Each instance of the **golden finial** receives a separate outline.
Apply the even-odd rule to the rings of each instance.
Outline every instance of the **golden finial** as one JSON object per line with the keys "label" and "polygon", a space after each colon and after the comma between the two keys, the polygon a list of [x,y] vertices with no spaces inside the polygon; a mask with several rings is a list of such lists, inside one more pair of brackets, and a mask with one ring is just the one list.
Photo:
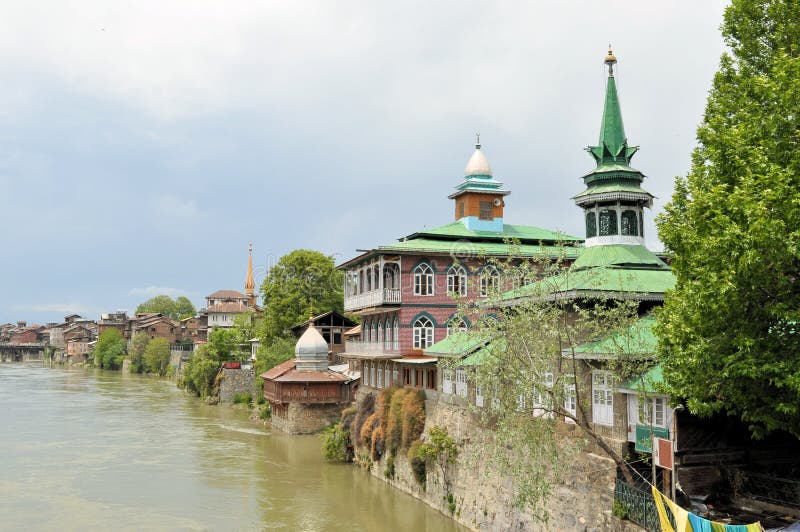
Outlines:
{"label": "golden finial", "polygon": [[608,55],[604,58],[604,63],[608,65],[609,69],[609,76],[613,78],[613,65],[617,63],[617,59],[613,53],[610,42],[609,44]]}
{"label": "golden finial", "polygon": [[249,243],[249,251],[252,255],[253,245],[252,241],[251,240]]}
{"label": "golden finial", "polygon": [[252,247],[252,240],[249,244],[249,251],[248,264],[245,285],[245,295],[250,296],[254,303],[255,289],[255,285],[253,268],[252,259],[252,253],[253,245]]}

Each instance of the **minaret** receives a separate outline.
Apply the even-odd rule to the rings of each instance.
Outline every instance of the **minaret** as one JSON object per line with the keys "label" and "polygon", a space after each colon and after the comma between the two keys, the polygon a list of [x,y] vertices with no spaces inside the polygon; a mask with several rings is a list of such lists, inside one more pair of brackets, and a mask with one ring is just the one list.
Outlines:
{"label": "minaret", "polygon": [[614,74],[614,66],[617,60],[610,47],[604,61],[608,68],[607,86],[598,146],[591,146],[586,149],[595,160],[597,167],[583,177],[587,189],[573,198],[584,211],[586,227],[586,246],[607,245],[644,245],[643,207],[651,207],[653,196],[640,187],[645,175],[630,166],[631,159],[638,150],[638,146],[629,146],[625,133]]}
{"label": "minaret", "polygon": [[249,252],[248,265],[245,283],[245,294],[249,300],[249,304],[252,308],[256,303],[255,288],[255,284],[253,271],[252,252],[253,246],[251,241],[249,244]]}
{"label": "minaret", "polygon": [[455,219],[462,222],[468,230],[495,232],[503,232],[503,208],[505,206],[504,197],[511,193],[502,189],[503,183],[493,178],[492,170],[481,148],[479,132],[476,136],[475,150],[469,160],[464,172],[465,176],[464,181],[456,187],[457,191],[448,197],[455,200]]}

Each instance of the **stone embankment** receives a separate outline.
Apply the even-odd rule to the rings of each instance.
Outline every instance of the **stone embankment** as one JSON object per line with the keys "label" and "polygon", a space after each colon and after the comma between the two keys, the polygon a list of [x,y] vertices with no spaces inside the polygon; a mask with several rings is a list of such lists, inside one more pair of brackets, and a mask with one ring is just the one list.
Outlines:
{"label": "stone embankment", "polygon": [[612,515],[615,480],[615,465],[610,459],[587,452],[577,452],[559,484],[554,487],[545,506],[550,519],[545,523],[526,512],[514,507],[510,480],[488,472],[471,461],[476,455],[470,436],[476,429],[475,419],[468,409],[457,404],[429,398],[426,402],[425,434],[434,426],[441,426],[462,445],[459,457],[448,473],[454,506],[448,501],[441,475],[436,469],[429,468],[424,488],[415,479],[405,453],[398,453],[394,461],[395,477],[387,479],[385,473],[387,456],[372,464],[370,471],[376,477],[438,509],[472,530],[488,531],[502,530],[593,531],[641,532],[641,528],[627,521],[621,521]]}

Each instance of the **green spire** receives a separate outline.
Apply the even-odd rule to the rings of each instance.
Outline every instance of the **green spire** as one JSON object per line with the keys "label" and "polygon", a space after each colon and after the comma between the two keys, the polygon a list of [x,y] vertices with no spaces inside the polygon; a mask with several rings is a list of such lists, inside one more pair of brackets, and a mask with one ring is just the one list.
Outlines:
{"label": "green spire", "polygon": [[638,147],[628,147],[613,70],[613,66],[617,61],[610,48],[604,62],[609,66],[609,74],[607,82],[606,94],[598,146],[592,146],[587,149],[597,162],[598,167],[611,164],[628,166]]}

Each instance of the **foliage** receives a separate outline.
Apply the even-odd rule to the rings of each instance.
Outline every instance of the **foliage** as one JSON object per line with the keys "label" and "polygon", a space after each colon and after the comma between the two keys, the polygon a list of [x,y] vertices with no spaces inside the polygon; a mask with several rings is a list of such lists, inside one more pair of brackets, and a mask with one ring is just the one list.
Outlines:
{"label": "foliage", "polygon": [[211,354],[205,345],[201,345],[194,351],[191,359],[187,364],[185,369],[183,382],[186,389],[202,397],[207,397],[213,395],[214,389],[214,380],[220,368],[220,361]]}
{"label": "foliage", "polygon": [[117,369],[122,365],[122,361],[126,348],[126,342],[119,331],[113,327],[103,332],[98,339],[94,349],[94,353],[95,365],[102,368],[111,369]]}
{"label": "foliage", "polygon": [[422,444],[422,442],[418,440],[413,442],[412,442],[407,451],[407,458],[411,467],[412,472],[416,481],[420,484],[424,486],[426,481],[426,460],[420,455],[419,448]]}
{"label": "foliage", "polygon": [[257,376],[276,366],[293,358],[295,346],[297,339],[293,336],[289,337],[281,337],[274,340],[268,345],[262,345],[258,352],[255,365]]}
{"label": "foliage", "polygon": [[392,450],[387,457],[384,472],[384,477],[388,479],[393,479],[395,475],[395,464],[396,450]]}
{"label": "foliage", "polygon": [[374,412],[375,408],[375,396],[372,394],[364,394],[358,401],[356,405],[357,410],[352,424],[351,433],[354,437],[354,445],[361,445],[364,440],[361,437],[361,433],[366,422]]}
{"label": "foliage", "polygon": [[373,429],[371,436],[371,456],[373,460],[380,460],[384,453],[386,448],[385,433],[383,426],[378,425]]}
{"label": "foliage", "polygon": [[236,354],[241,351],[239,331],[234,328],[227,328],[213,327],[208,334],[208,339],[207,348],[210,355],[218,361],[227,361],[242,358]]}
{"label": "foliage", "polygon": [[435,464],[439,466],[445,488],[446,493],[450,495],[450,483],[448,474],[449,468],[455,462],[459,452],[458,446],[454,439],[448,434],[447,430],[439,426],[435,426],[431,428],[428,439],[418,446],[416,456],[428,463]]}
{"label": "foliage", "polygon": [[407,448],[414,441],[419,439],[424,429],[425,419],[425,393],[421,390],[409,390],[403,401],[402,406],[401,418],[402,422],[402,435],[400,444],[402,448]]}
{"label": "foliage", "polygon": [[342,423],[337,423],[327,429],[321,434],[323,455],[328,462],[348,462],[352,460],[352,448],[350,444],[350,440],[349,431],[344,427]]}
{"label": "foliage", "polygon": [[145,313],[159,313],[167,317],[178,320],[196,315],[196,309],[189,299],[183,296],[178,297],[174,300],[170,297],[166,295],[158,295],[140,304],[136,310],[136,314]]}
{"label": "foliage", "polygon": [[131,373],[141,373],[146,370],[144,355],[146,348],[150,341],[150,337],[145,334],[136,334],[132,340],[132,346],[129,354],[129,358],[131,362],[130,369]]}
{"label": "foliage", "polygon": [[629,511],[627,507],[624,503],[617,499],[615,499],[613,503],[612,511],[612,515],[622,520],[625,520],[629,518]]}
{"label": "foliage", "polygon": [[170,357],[170,353],[169,342],[164,338],[155,338],[150,340],[146,347],[143,355],[145,366],[149,372],[164,375],[169,365]]}
{"label": "foliage", "polygon": [[[474,323],[466,338],[486,345],[479,365],[460,368],[461,359],[440,363],[443,371],[466,370],[473,385],[484,390],[486,408],[475,409],[487,430],[478,434],[469,458],[510,478],[515,490],[515,503],[546,519],[546,513],[542,505],[565,466],[570,463],[570,454],[583,444],[582,438],[591,441],[619,466],[627,477],[631,475],[621,454],[605,441],[591,420],[591,370],[607,370],[620,380],[642,374],[655,363],[647,332],[633,326],[638,318],[638,303],[634,300],[619,301],[610,299],[578,300],[552,296],[567,291],[573,274],[563,259],[542,256],[525,260],[518,258],[495,262],[501,274],[497,293],[491,293],[486,301],[497,319],[486,319],[481,310],[462,303],[459,312]],[[609,338],[610,351],[596,360],[586,360],[575,350],[578,345]],[[539,280],[526,286],[526,296],[515,300],[511,307],[499,295],[521,277],[534,277]],[[564,419],[574,422],[577,430],[573,438],[562,438],[555,430]]]}
{"label": "foliage", "polygon": [[259,412],[258,416],[260,420],[265,420],[270,419],[271,415],[271,407],[269,403],[268,403],[261,406]]}
{"label": "foliage", "polygon": [[251,405],[253,401],[252,393],[234,393],[232,398],[233,404],[238,404]]}
{"label": "foliage", "polygon": [[308,318],[310,312],[334,310],[343,311],[343,273],[335,268],[334,258],[315,251],[299,249],[284,256],[272,267],[262,284],[261,289],[265,309],[257,329],[257,334],[263,346],[270,346],[278,339],[291,337],[290,328]]}
{"label": "foliage", "polygon": [[734,0],[725,13],[722,33],[730,51],[723,54],[709,94],[704,119],[697,131],[698,142],[688,177],[677,180],[675,193],[658,221],[660,237],[670,254],[677,283],[659,315],[657,330],[665,377],[673,396],[685,398],[690,411],[703,416],[725,413],[749,422],[755,437],[780,428],[800,437],[800,336],[796,327],[800,319],[800,291],[796,285],[800,271],[800,150],[797,143],[800,120],[800,4],[791,0]]}

